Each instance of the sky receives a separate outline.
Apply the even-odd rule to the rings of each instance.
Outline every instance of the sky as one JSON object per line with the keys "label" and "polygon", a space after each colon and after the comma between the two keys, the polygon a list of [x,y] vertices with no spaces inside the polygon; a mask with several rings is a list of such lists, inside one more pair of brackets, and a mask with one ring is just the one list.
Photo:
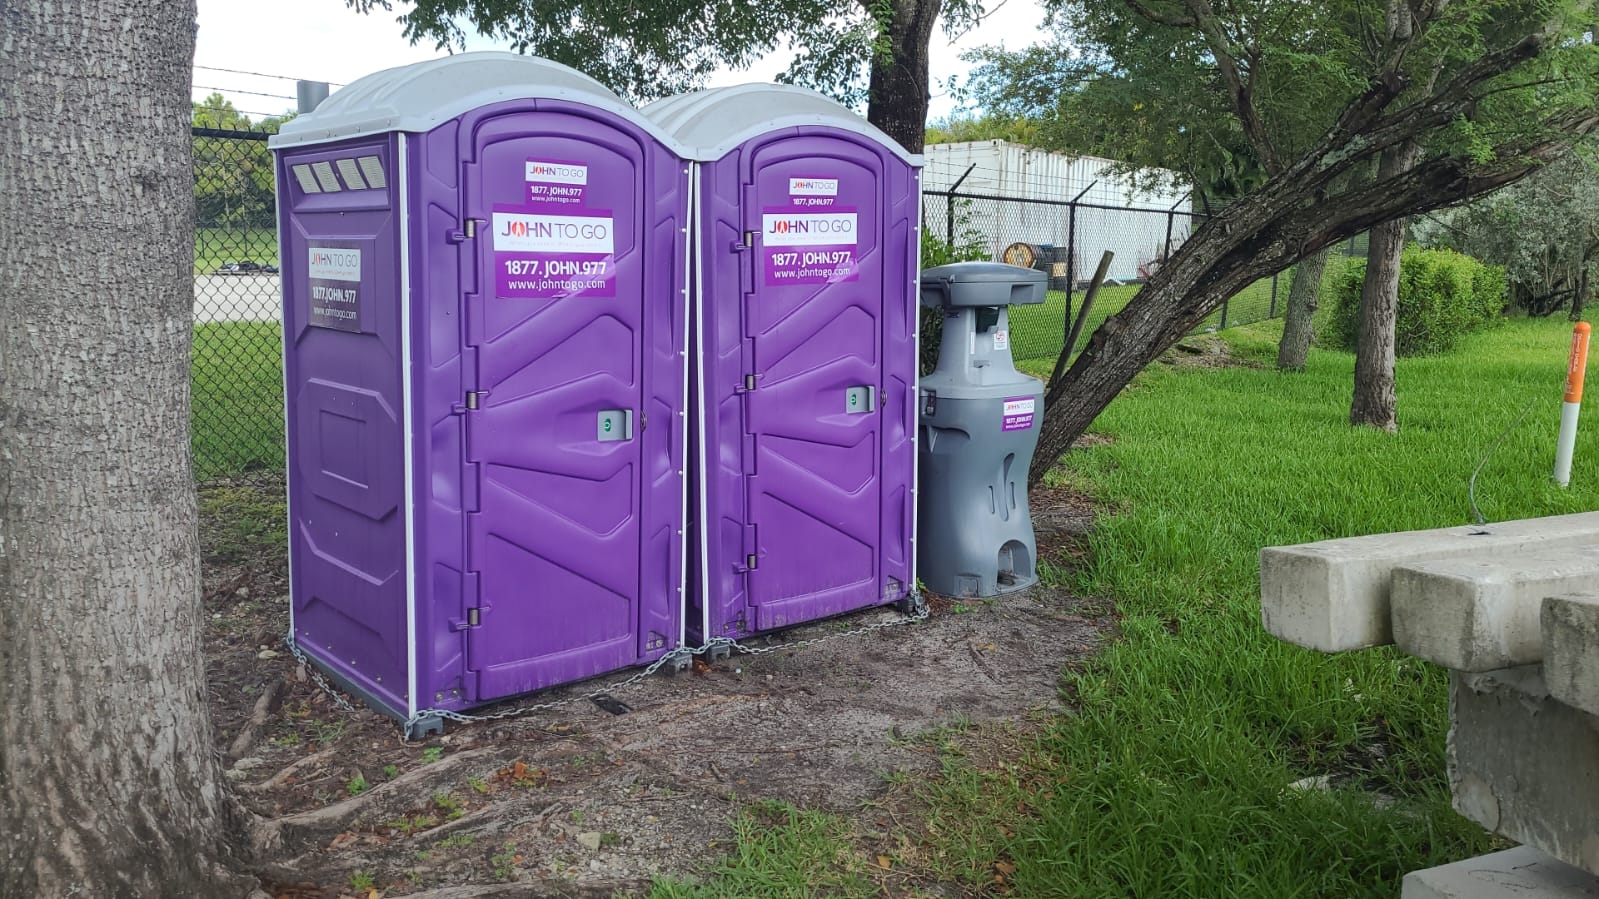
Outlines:
{"label": "sky", "polygon": [[[394,11],[364,15],[350,10],[342,0],[275,0],[270,15],[263,15],[261,6],[232,0],[199,0],[193,97],[198,102],[217,90],[254,119],[280,114],[295,107],[296,79],[330,82],[336,87],[375,71],[445,55],[429,46],[411,46],[402,36],[402,26],[395,20],[403,6],[396,2]],[[929,118],[944,118],[956,107],[945,86],[951,76],[963,76],[970,67],[958,58],[964,50],[991,43],[1017,50],[1038,38],[1043,15],[1037,0],[1007,0],[980,25],[952,45],[941,31],[935,32],[931,49],[931,72],[934,83]],[[718,86],[771,79],[785,68],[791,55],[781,50],[746,70],[718,72],[709,84]],[[506,49],[480,37],[469,42],[468,50]]]}

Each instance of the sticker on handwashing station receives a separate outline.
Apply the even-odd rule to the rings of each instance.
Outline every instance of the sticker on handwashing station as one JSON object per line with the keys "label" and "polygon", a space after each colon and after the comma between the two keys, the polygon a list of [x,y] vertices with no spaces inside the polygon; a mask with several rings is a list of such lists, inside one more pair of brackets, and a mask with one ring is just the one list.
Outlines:
{"label": "sticker on handwashing station", "polygon": [[1030,397],[1004,399],[1002,431],[1029,430],[1033,425],[1035,409],[1035,398]]}
{"label": "sticker on handwashing station", "polygon": [[529,158],[524,164],[525,202],[520,205],[495,205],[490,225],[495,271],[495,296],[506,299],[551,299],[579,295],[605,297],[615,296],[615,219],[611,210],[585,207],[589,167],[583,163]]}
{"label": "sticker on handwashing station", "polygon": [[761,239],[764,278],[763,283],[768,286],[780,286],[833,283],[858,280],[858,218],[856,207],[799,205],[800,198],[792,198],[789,206],[763,208]]}

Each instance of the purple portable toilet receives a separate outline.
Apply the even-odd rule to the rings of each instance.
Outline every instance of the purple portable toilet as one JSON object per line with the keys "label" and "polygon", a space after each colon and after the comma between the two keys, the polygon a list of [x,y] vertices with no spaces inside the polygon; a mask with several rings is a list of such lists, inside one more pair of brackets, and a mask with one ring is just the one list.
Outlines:
{"label": "purple portable toilet", "polygon": [[696,426],[695,576],[686,614],[691,642],[735,638],[877,605],[915,602],[914,560],[920,160],[850,111],[818,93],[792,86],[761,84],[702,91],[659,101],[643,110],[694,159]]}
{"label": "purple portable toilet", "polygon": [[420,733],[441,726],[440,714],[674,655],[681,664],[685,509],[688,170],[652,124],[595,81],[562,65],[507,53],[470,53],[380,72],[352,83],[275,136],[282,266],[293,642],[341,684]]}

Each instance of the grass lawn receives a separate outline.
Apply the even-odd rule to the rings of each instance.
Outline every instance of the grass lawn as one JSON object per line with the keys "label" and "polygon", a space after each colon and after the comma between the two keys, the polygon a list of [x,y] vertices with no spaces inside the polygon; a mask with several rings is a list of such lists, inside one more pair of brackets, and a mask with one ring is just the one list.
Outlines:
{"label": "grass lawn", "polygon": [[[1349,535],[1470,523],[1466,481],[1481,456],[1531,401],[1531,411],[1496,450],[1478,478],[1478,502],[1489,521],[1599,509],[1599,427],[1582,432],[1570,491],[1549,483],[1570,324],[1522,319],[1469,338],[1449,356],[1399,361],[1399,434],[1390,435],[1347,427],[1353,355],[1317,349],[1301,375],[1264,369],[1153,366],[1101,416],[1094,429],[1110,441],[1071,453],[1050,477],[1101,500],[1105,507],[1078,567],[1051,566],[1047,575],[1081,594],[1113,597],[1121,614],[1121,636],[1083,669],[1064,673],[1072,711],[1021,735],[981,731],[943,743],[943,774],[918,786],[919,814],[896,818],[899,849],[885,861],[912,881],[954,881],[967,893],[1073,897],[1395,897],[1403,873],[1489,850],[1493,839],[1451,811],[1445,775],[1446,679],[1442,670],[1387,649],[1328,656],[1278,643],[1259,624],[1257,553],[1263,547]],[[734,853],[706,884],[661,883],[657,896],[888,896],[873,867],[880,849],[853,839],[848,818],[761,806],[746,812]],[[1227,331],[1236,354],[1270,365],[1280,321]],[[1294,790],[1287,785],[1316,775],[1333,775],[1332,790]]]}
{"label": "grass lawn", "polygon": [[[1050,290],[1044,304],[1013,307],[1009,312],[1012,335],[1013,357],[1019,362],[1033,363],[1033,368],[1051,369],[1064,339],[1065,291]],[[1263,321],[1273,314],[1282,316],[1287,302],[1289,277],[1286,273],[1279,278],[1275,304],[1272,297],[1273,283],[1270,277],[1254,283],[1229,300],[1225,311],[1227,326]],[[1079,350],[1104,320],[1123,309],[1140,290],[1140,285],[1117,285],[1103,287],[1096,298],[1078,345]],[[1196,331],[1218,330],[1221,325],[1223,310],[1218,309],[1203,321]],[[1334,256],[1323,279],[1324,286],[1342,267],[1344,257]],[[1085,291],[1079,290],[1072,295],[1072,315],[1078,315]]]}
{"label": "grass lawn", "polygon": [[282,469],[284,464],[281,353],[281,328],[276,322],[231,322],[196,324],[191,366],[192,386],[191,435],[196,478],[202,482],[261,469]]}
{"label": "grass lawn", "polygon": [[277,235],[275,229],[221,228],[197,228],[195,239],[194,274],[210,274],[226,262],[244,261],[277,265],[279,261]]}

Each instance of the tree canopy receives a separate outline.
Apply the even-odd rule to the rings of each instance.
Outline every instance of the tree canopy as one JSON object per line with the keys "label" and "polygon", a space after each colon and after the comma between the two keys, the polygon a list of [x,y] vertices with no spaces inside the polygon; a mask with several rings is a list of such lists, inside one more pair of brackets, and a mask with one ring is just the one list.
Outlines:
{"label": "tree canopy", "polygon": [[[408,39],[461,47],[469,31],[508,43],[513,49],[571,65],[632,100],[646,100],[697,88],[720,66],[743,68],[782,47],[797,54],[781,80],[812,87],[851,105],[868,104],[868,119],[915,152],[920,150],[928,96],[927,71],[928,42],[938,19],[947,33],[956,34],[978,23],[983,13],[982,0],[859,0],[845,5],[821,0],[733,0],[708,4],[697,0],[665,0],[644,4],[620,4],[597,0],[560,0],[534,3],[523,0],[419,0],[398,18]],[[390,0],[346,0],[360,12],[391,9]]]}
{"label": "tree canopy", "polygon": [[[984,111],[1034,120],[1045,145],[1183,172],[1209,200],[1230,200],[1262,185],[1268,176],[1316,146],[1349,107],[1374,87],[1404,102],[1424,95],[1429,87],[1475,63],[1478,74],[1504,66],[1530,82],[1521,91],[1502,81],[1466,99],[1469,112],[1430,130],[1431,151],[1487,155],[1507,137],[1538,127],[1541,110],[1578,107],[1592,95],[1591,73],[1571,60],[1585,57],[1586,2],[1413,0],[1401,7],[1417,25],[1415,36],[1402,40],[1389,32],[1390,3],[1367,0],[1296,3],[1250,0],[1214,5],[1206,0],[1049,0],[1052,41],[1015,52],[985,47],[969,56],[978,66],[964,90]],[[1547,42],[1526,32],[1546,25],[1555,31]],[[1537,39],[1538,48],[1515,46],[1517,36]]]}
{"label": "tree canopy", "polygon": [[[194,137],[193,154],[198,227],[275,228],[274,178],[271,157],[265,141],[207,135]],[[194,128],[227,131],[275,133],[282,123],[294,116],[268,117],[256,123],[239,111],[221,93],[212,93],[203,100],[192,104],[192,124]]]}
{"label": "tree canopy", "polygon": [[1506,268],[1513,301],[1534,315],[1545,315],[1566,306],[1577,316],[1599,272],[1599,167],[1586,155],[1572,154],[1520,182],[1465,206],[1441,211],[1414,222],[1414,231],[1422,244],[1453,249]]}

